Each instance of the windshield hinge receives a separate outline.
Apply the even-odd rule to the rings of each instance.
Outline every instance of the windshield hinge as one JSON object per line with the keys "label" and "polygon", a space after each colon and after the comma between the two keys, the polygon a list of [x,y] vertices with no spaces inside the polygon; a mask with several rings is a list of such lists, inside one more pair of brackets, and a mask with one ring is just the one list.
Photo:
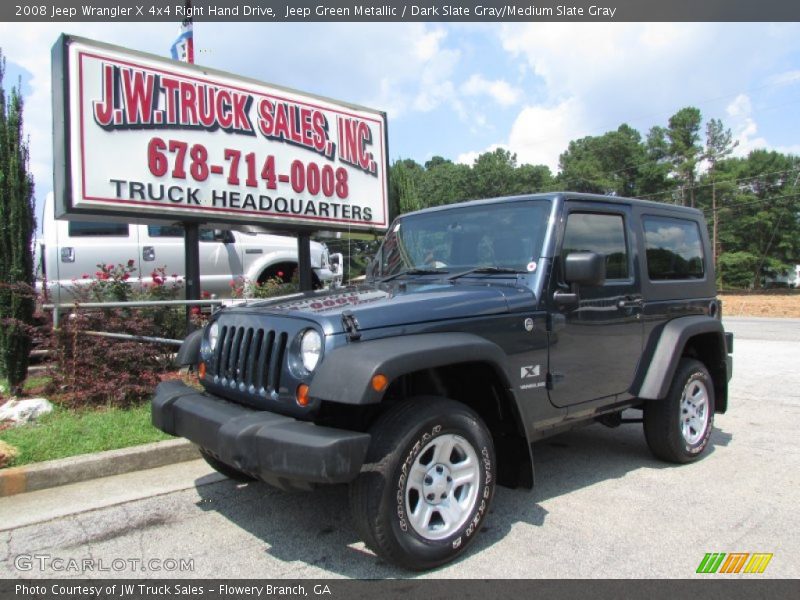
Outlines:
{"label": "windshield hinge", "polygon": [[358,321],[351,311],[344,311],[341,316],[343,326],[345,331],[348,335],[348,338],[353,341],[359,340],[361,338],[361,334],[358,330],[359,326]]}

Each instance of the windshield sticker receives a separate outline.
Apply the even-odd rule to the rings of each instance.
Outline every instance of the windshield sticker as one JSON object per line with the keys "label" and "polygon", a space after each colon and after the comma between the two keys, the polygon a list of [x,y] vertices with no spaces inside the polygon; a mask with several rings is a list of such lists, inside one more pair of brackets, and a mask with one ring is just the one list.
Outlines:
{"label": "windshield sticker", "polygon": [[528,272],[533,272],[535,271],[537,267],[537,263],[534,261],[532,261],[527,264],[526,268]]}

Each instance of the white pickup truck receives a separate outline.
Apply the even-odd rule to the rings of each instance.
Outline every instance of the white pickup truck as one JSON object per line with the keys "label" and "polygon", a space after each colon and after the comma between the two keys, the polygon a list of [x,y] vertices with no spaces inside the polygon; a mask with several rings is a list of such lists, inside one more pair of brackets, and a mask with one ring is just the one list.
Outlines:
{"label": "white pickup truck", "polygon": [[[133,259],[136,271],[130,281],[134,285],[151,283],[153,269],[165,267],[167,276],[175,274],[183,279],[185,272],[185,252],[182,226],[178,225],[55,220],[52,193],[45,200],[42,236],[37,242],[38,279],[47,286],[50,302],[68,302],[73,299],[72,288],[92,279],[99,264],[126,264]],[[293,237],[219,229],[200,229],[200,260],[201,290],[220,297],[231,297],[231,281],[243,278],[257,283],[273,276],[289,280],[297,266],[297,241]],[[342,284],[342,256],[334,255],[332,262],[327,247],[322,243],[311,241],[311,259],[315,285],[336,286]]]}

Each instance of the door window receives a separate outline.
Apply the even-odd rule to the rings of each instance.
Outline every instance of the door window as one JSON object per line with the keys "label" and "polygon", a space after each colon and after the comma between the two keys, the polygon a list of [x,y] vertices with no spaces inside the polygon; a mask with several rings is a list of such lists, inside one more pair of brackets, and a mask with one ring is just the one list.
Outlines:
{"label": "door window", "polygon": [[625,280],[630,279],[629,259],[626,242],[625,227],[622,215],[612,214],[574,212],[569,214],[565,231],[562,255],[563,259],[572,252],[593,252],[606,256],[606,280]]}

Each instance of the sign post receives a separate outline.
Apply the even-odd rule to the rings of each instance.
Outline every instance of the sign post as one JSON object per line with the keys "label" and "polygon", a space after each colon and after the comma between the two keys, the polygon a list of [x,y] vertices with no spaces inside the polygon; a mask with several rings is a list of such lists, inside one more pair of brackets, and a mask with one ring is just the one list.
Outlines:
{"label": "sign post", "polygon": [[[199,246],[199,225],[195,222],[183,222],[184,232],[185,266],[185,300],[198,300],[201,296]],[[190,64],[194,64],[193,35],[193,21],[191,16],[183,21],[179,34],[171,49],[172,58]],[[193,307],[187,306],[185,315],[186,319],[186,330],[187,334],[195,329],[192,319],[192,313]],[[185,14],[192,15],[191,0],[185,0]]]}
{"label": "sign post", "polygon": [[310,243],[310,234],[301,232],[297,235],[298,252],[299,287],[301,291],[309,291],[313,289],[313,285],[311,264]]}

